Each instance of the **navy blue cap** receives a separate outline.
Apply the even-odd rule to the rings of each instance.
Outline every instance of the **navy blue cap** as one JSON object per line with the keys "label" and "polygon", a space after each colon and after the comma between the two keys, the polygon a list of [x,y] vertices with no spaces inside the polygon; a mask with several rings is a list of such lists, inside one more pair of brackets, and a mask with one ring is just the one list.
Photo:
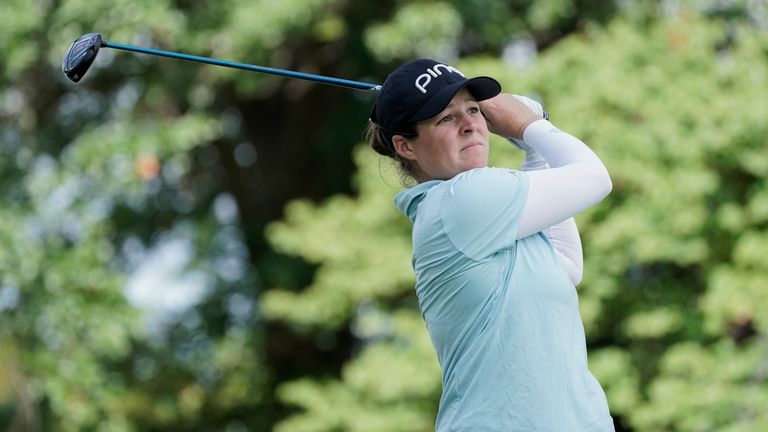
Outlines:
{"label": "navy blue cap", "polygon": [[477,101],[486,100],[501,93],[501,85],[493,78],[484,76],[467,79],[460,71],[453,67],[430,59],[418,59],[405,64],[392,72],[384,82],[370,117],[371,121],[387,132],[394,133],[404,132],[413,124],[432,117],[441,112],[461,89],[466,87]]}

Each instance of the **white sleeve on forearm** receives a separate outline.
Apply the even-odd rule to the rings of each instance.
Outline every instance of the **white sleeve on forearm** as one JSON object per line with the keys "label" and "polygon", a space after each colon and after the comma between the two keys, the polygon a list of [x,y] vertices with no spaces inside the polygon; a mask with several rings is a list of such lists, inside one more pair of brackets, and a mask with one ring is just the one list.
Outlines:
{"label": "white sleeve on forearm", "polygon": [[[563,267],[569,278],[575,286],[579,284],[583,275],[583,252],[579,234],[575,219],[572,217],[545,229],[542,232],[550,242],[559,257]],[[549,166],[543,156],[534,149],[527,145],[521,146],[518,142],[518,146],[525,149],[525,158],[520,168],[521,171],[530,171],[548,169]]]}
{"label": "white sleeve on forearm", "polygon": [[525,206],[518,228],[517,239],[523,238],[552,226],[569,218],[599,202],[610,192],[612,185],[607,170],[596,154],[578,139],[556,128],[548,120],[537,120],[526,128],[523,138],[525,143],[541,154],[551,168],[526,172],[529,180],[529,188]]}

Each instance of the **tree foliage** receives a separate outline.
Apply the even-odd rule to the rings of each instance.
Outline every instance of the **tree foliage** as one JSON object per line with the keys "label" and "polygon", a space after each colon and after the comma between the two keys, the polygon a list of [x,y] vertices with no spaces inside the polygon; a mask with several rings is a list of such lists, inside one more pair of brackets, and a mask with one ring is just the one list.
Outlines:
{"label": "tree foliage", "polygon": [[[542,99],[556,124],[592,145],[606,162],[615,183],[611,198],[578,218],[585,247],[585,279],[580,289],[581,309],[589,337],[592,368],[606,389],[613,413],[622,430],[755,431],[768,428],[768,341],[765,241],[768,218],[767,138],[768,23],[761,2],[613,2],[456,0],[370,3],[323,0],[193,2],[189,1],[35,2],[0,2],[0,317],[0,426],[12,431],[136,430],[431,431],[440,390],[439,368],[413,295],[409,224],[390,201],[401,186],[393,168],[359,142],[374,96],[292,80],[103,49],[85,80],[76,85],[66,80],[59,67],[66,48],[79,35],[97,30],[108,40],[379,83],[394,65],[413,56],[432,56],[455,63],[466,73],[496,76],[507,90]],[[501,140],[494,140],[492,158],[495,165],[517,166],[521,155]]]}
{"label": "tree foliage", "polygon": [[[579,217],[586,255],[586,275],[580,291],[581,306],[591,345],[592,368],[606,389],[613,413],[623,427],[635,430],[761,430],[768,427],[764,408],[768,392],[768,345],[762,311],[766,309],[765,220],[761,212],[765,191],[768,104],[762,90],[768,87],[766,34],[740,21],[729,23],[682,13],[649,25],[622,19],[568,38],[551,47],[530,69],[511,71],[495,60],[469,59],[459,68],[500,77],[505,88],[540,97],[558,125],[587,141],[604,158],[614,181],[614,192],[608,200]],[[374,180],[360,180],[356,198],[334,197],[318,206],[294,202],[284,221],[272,226],[270,239],[276,246],[321,264],[312,285],[302,293],[267,292],[263,300],[267,316],[307,323],[306,312],[327,302],[346,312],[345,322],[366,321],[371,307],[392,317],[417,311],[414,304],[401,301],[413,289],[387,259],[397,259],[395,234],[404,236],[400,244],[407,247],[408,231],[399,229],[405,218],[379,202],[381,194],[391,199],[393,192],[370,183],[377,181],[377,159],[361,147],[358,174]],[[423,327],[406,341],[391,330],[389,319],[378,317],[374,340],[363,340],[362,355],[348,363],[338,380],[284,385],[280,396],[305,410],[280,425],[283,431],[303,430],[300,424],[323,424],[318,430],[373,430],[340,416],[334,424],[320,421],[330,415],[302,396],[321,388],[335,394],[340,386],[359,395],[344,404],[346,414],[368,404],[376,389],[359,389],[345,371],[365,367],[369,353],[400,350],[393,342],[420,347],[426,332]],[[388,289],[368,290],[371,285],[359,282],[349,285],[323,275],[344,272],[348,274],[369,273],[372,277],[384,268],[392,275]],[[376,231],[367,233],[369,258],[364,249],[347,246],[346,236],[359,240],[374,218],[384,219]],[[403,426],[394,417],[382,430],[427,430],[418,421]],[[391,376],[371,363],[367,373],[412,383],[408,376]],[[313,314],[319,327],[338,325],[339,318]],[[435,396],[434,383],[422,382],[423,405]],[[422,363],[419,375],[433,374],[435,359]],[[513,161],[506,149],[493,162],[506,165]],[[358,308],[338,303],[341,298],[366,307]],[[338,232],[339,243],[327,241]]]}

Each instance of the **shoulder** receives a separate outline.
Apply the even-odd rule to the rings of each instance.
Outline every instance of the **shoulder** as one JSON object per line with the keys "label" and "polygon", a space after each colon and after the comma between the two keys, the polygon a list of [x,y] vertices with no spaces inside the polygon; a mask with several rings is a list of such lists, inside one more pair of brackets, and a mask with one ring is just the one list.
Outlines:
{"label": "shoulder", "polygon": [[500,168],[479,168],[462,173],[441,185],[442,191],[440,210],[438,214],[447,235],[457,249],[473,259],[481,259],[502,249],[512,247],[515,241],[517,228],[527,195],[527,176],[519,171]]}
{"label": "shoulder", "polygon": [[491,167],[486,167],[482,168],[478,168],[466,171],[459,174],[446,183],[457,185],[469,185],[482,184],[486,182],[507,181],[518,181],[524,174],[520,171],[515,169]]}
{"label": "shoulder", "polygon": [[527,177],[523,172],[516,170],[504,168],[486,167],[469,170],[459,174],[442,185],[445,194],[444,198],[463,199],[473,201],[489,197],[494,197],[495,192],[503,192],[507,196],[511,193],[525,191],[527,190]]}

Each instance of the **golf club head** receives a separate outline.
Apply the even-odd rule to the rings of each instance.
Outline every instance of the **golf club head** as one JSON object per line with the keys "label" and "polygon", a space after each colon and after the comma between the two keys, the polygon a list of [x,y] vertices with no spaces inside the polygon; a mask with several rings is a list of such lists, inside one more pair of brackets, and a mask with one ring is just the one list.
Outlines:
{"label": "golf club head", "polygon": [[96,33],[91,33],[81,36],[72,43],[67,51],[63,61],[62,69],[65,75],[74,82],[80,81],[87,71],[93,62],[102,44],[102,39],[100,34]]}

